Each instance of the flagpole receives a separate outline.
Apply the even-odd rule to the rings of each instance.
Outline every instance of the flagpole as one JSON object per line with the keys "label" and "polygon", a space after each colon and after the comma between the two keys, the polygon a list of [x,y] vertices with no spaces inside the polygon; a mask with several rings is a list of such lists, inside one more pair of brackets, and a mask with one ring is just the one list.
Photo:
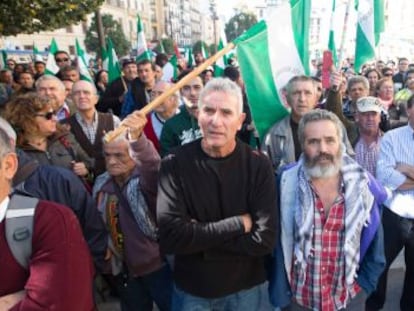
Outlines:
{"label": "flagpole", "polygon": [[344,49],[346,34],[348,29],[348,25],[349,15],[351,4],[351,0],[348,0],[347,7],[345,13],[343,28],[341,39],[340,47],[339,51],[338,64],[339,69],[341,68],[343,59]]}
{"label": "flagpole", "polygon": [[[227,53],[235,47],[234,43],[229,43],[228,45],[214,55],[209,58],[203,63],[197,67],[187,75],[170,88],[141,109],[139,111],[145,115],[164,102],[168,97],[174,93],[179,90],[193,79],[199,75],[209,66],[210,66],[226,53]],[[127,128],[121,124],[120,126],[112,131],[107,133],[103,138],[106,143],[110,142],[120,135],[125,132]]]}
{"label": "flagpole", "polygon": [[121,76],[121,80],[124,90],[124,94],[127,93],[128,89],[125,79],[122,73]]}

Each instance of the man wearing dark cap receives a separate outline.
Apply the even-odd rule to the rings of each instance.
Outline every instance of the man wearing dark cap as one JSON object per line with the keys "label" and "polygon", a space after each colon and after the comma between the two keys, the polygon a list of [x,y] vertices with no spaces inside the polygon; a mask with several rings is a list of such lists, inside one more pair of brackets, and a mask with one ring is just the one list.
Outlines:
{"label": "man wearing dark cap", "polygon": [[34,77],[36,81],[40,76],[42,76],[44,74],[46,65],[45,66],[45,62],[41,61],[36,61],[34,64],[35,73]]}
{"label": "man wearing dark cap", "polygon": [[115,115],[119,116],[121,112],[122,104],[125,96],[130,86],[131,81],[135,79],[138,75],[137,66],[133,59],[125,59],[122,63],[122,77],[115,79],[107,88],[96,107],[98,111],[105,112],[112,111]]}

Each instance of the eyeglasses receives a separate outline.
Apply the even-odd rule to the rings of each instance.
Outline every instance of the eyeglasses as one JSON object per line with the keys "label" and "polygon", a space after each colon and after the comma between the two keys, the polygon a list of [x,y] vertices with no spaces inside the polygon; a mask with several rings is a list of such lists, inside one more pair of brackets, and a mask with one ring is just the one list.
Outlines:
{"label": "eyeglasses", "polygon": [[56,114],[54,111],[49,111],[51,112],[48,112],[44,114],[37,114],[34,116],[42,117],[46,119],[46,120],[50,120],[57,115]]}
{"label": "eyeglasses", "polygon": [[393,76],[393,74],[391,73],[385,73],[384,76]]}
{"label": "eyeglasses", "polygon": [[58,58],[57,57],[56,62],[65,62],[69,61],[69,58]]}

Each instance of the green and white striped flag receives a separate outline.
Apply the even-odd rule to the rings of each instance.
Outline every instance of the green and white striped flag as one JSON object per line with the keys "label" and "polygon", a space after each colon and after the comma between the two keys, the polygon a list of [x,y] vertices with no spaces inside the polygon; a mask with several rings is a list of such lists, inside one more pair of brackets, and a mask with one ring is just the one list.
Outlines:
{"label": "green and white striped flag", "polygon": [[[223,76],[225,67],[227,66],[227,55],[224,55],[215,63],[214,68],[214,75],[215,77],[219,77]],[[222,30],[219,43],[218,46],[218,51],[222,50],[226,45],[227,47],[227,41],[226,36],[224,32],[224,28],[222,26]]]}
{"label": "green and white striped flag", "polygon": [[40,61],[38,62],[42,62],[44,61],[42,56],[37,47],[34,43],[33,45],[33,49],[34,59],[35,62]]}
{"label": "green and white striped flag", "polygon": [[116,79],[121,77],[121,70],[119,62],[117,55],[113,46],[113,44],[110,38],[108,38],[107,41],[107,45],[106,52],[107,50],[108,59],[107,63],[108,65],[106,70],[108,71],[108,85],[112,83]]}
{"label": "green and white striped flag", "polygon": [[330,29],[329,34],[328,49],[331,51],[332,55],[333,62],[336,68],[338,66],[338,62],[336,46],[335,41],[335,30],[334,32],[336,5],[336,1],[334,0],[332,0],[332,8],[330,20]]}
{"label": "green and white striped flag", "polygon": [[60,69],[57,65],[55,59],[55,53],[59,50],[56,42],[54,38],[52,38],[51,44],[50,44],[48,56],[46,64],[45,73],[46,74],[52,75],[56,75],[59,71]]}
{"label": "green and white striped flag", "polygon": [[137,15],[137,54],[136,61],[138,62],[145,59],[151,60],[151,55],[148,50],[146,42],[144,30],[142,22],[139,15]]}
{"label": "green and white striped flag", "polygon": [[355,56],[355,71],[359,72],[362,66],[367,62],[375,58],[375,48],[379,42],[380,34],[384,29],[384,4],[383,0],[355,0],[355,9],[358,11],[356,35]]}
{"label": "green and white striped flag", "polygon": [[76,46],[77,62],[80,75],[80,79],[83,80],[93,83],[93,79],[88,69],[84,51],[81,47],[78,40],[76,38]]}
{"label": "green and white striped flag", "polygon": [[185,51],[187,63],[187,67],[190,68],[195,64],[194,55],[192,49],[192,47],[190,46],[188,46]]}
{"label": "green and white striped flag", "polygon": [[5,69],[7,66],[7,54],[5,50],[1,50],[0,57],[0,67],[1,69]]}
{"label": "green and white striped flag", "polygon": [[162,40],[162,38],[159,43],[159,49],[160,53],[164,53],[165,54],[166,53],[165,50]]}
{"label": "green and white striped flag", "polygon": [[203,43],[201,43],[201,53],[204,59],[207,59],[209,57],[208,52],[207,52]]}
{"label": "green and white striped flag", "polygon": [[162,80],[168,82],[172,82],[176,80],[178,75],[177,62],[177,57],[174,53],[173,55],[165,65],[164,64],[163,71],[163,75],[161,79]]}
{"label": "green and white striped flag", "polygon": [[[308,25],[310,16],[310,0],[302,0],[309,5],[303,5],[297,1],[291,1],[291,5],[284,3],[273,11],[267,22],[262,21],[258,23],[234,41],[241,71],[245,83],[247,95],[251,109],[254,122],[261,138],[265,135],[270,127],[289,113],[283,90],[288,81],[294,76],[306,73],[305,67],[308,63],[309,55],[300,52],[308,51],[307,40],[301,41],[300,50],[295,39],[295,31],[302,29],[300,35],[308,38],[309,28],[298,27],[293,25],[300,21],[293,16],[302,15],[301,21],[302,25]],[[293,5],[300,5],[306,11],[300,12]]]}

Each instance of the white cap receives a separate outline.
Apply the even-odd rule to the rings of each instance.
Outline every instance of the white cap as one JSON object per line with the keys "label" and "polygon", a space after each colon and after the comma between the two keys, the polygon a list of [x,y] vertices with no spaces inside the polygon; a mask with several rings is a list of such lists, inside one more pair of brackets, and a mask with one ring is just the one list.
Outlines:
{"label": "white cap", "polygon": [[382,109],[382,105],[379,99],[375,97],[369,96],[365,97],[363,97],[358,99],[356,103],[357,109],[360,112],[367,112],[371,111],[381,113]]}

